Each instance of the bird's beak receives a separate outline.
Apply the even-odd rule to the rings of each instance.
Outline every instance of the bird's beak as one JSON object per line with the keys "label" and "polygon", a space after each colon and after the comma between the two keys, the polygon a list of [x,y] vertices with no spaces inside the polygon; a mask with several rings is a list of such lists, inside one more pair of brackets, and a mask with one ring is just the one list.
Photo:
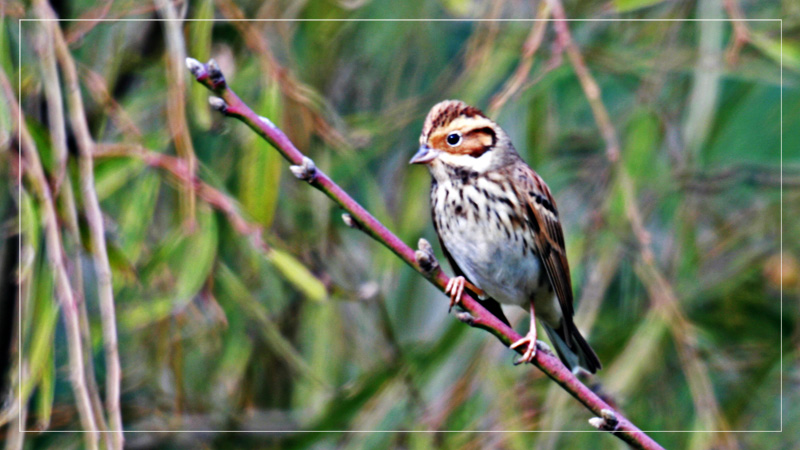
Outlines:
{"label": "bird's beak", "polygon": [[409,164],[425,164],[435,159],[438,155],[438,151],[430,148],[425,145],[421,145],[417,153],[413,156],[409,162]]}

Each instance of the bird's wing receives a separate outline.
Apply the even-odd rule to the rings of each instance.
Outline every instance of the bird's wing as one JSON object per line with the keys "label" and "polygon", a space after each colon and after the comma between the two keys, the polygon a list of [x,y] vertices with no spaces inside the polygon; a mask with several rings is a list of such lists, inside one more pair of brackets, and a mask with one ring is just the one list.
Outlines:
{"label": "bird's wing", "polygon": [[568,324],[572,324],[572,317],[574,313],[570,272],[566,254],[563,232],[555,202],[548,187],[535,171],[523,163],[514,165],[511,173],[513,186],[519,199],[526,220],[532,230],[534,246],[542,262],[550,282],[558,298],[563,314]]}
{"label": "bird's wing", "polygon": [[[491,313],[507,325],[510,326],[510,323],[506,317],[499,302],[488,296],[487,298],[479,300],[482,305]],[[439,242],[443,252],[456,276],[462,276],[474,284],[474,282],[467,277],[457,264],[446,248],[440,237],[439,238]],[[473,292],[467,287],[471,294],[478,298],[477,293]],[[436,224],[435,219],[433,224]],[[438,230],[437,231],[437,235],[439,235]]]}

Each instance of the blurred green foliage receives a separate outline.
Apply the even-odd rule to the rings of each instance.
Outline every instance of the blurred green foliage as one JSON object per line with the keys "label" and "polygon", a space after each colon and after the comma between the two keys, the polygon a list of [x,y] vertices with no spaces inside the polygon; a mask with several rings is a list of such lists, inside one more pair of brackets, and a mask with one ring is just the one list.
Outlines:
{"label": "blurred green foliage", "polygon": [[[633,192],[626,192],[608,160],[589,105],[566,55],[561,55],[551,24],[523,88],[494,114],[523,156],[549,183],[561,210],[578,306],[577,320],[605,365],[593,382],[642,430],[699,432],[651,434],[667,448],[799,448],[798,350],[800,138],[800,10],[793,1],[741,2],[745,17],[783,21],[746,22],[751,38],[733,63],[724,57],[733,29],[728,21],[719,30],[702,21],[571,21],[568,26],[599,86],[622,145],[620,168],[633,179]],[[225,448],[251,445],[268,448],[621,448],[612,436],[588,433],[523,433],[538,430],[588,430],[589,413],[533,368],[512,366],[512,354],[487,334],[464,326],[447,314],[445,297],[378,243],[344,225],[335,204],[285,173],[288,164],[244,125],[208,110],[207,92],[187,75],[187,117],[202,181],[225,193],[245,219],[262,227],[269,250],[258,248],[219,211],[200,198],[193,232],[186,229],[177,204],[181,181],[133,156],[97,159],[95,185],[103,208],[113,276],[123,375],[122,412],[126,430],[270,430],[267,434],[181,433],[127,433],[130,448]],[[458,98],[485,109],[519,63],[532,22],[478,22],[470,19],[535,17],[535,2],[422,1],[382,2],[362,0],[242,2],[204,0],[187,4],[186,18],[219,20],[184,24],[187,54],[199,59],[216,58],[234,90],[258,112],[285,130],[301,150],[404,241],[436,240],[429,218],[427,171],[407,166],[428,108],[444,98]],[[167,118],[164,28],[156,21],[86,23],[61,21],[80,72],[88,121],[96,142],[140,145],[157,153],[175,154]],[[26,187],[10,183],[0,211],[20,210],[23,243],[21,349],[30,376],[22,380],[23,397],[30,401],[28,427],[46,423],[54,431],[80,428],[68,379],[66,347],[41,234],[41,211]],[[36,18],[22,3],[10,1],[0,37],[3,70],[21,85],[21,105],[47,170],[53,166],[37,45],[42,26],[17,18]],[[675,294],[691,335],[689,359],[701,365],[700,376],[677,346],[675,321],[665,320],[642,273],[640,251],[625,208],[626,197],[638,202],[656,261]],[[696,2],[619,0],[566,3],[570,18],[679,19],[703,18]],[[101,392],[104,362],[94,272],[85,246],[68,248],[81,265],[90,322],[92,358]],[[26,434],[26,448],[80,447],[80,434]],[[113,2],[106,18],[147,19],[158,17],[150,3]],[[56,12],[67,20],[101,14],[93,1],[60,2]],[[344,21],[231,22],[237,11],[247,18],[340,19]],[[515,433],[347,433],[373,431],[511,430]],[[419,17],[462,20],[447,22],[350,21],[356,19]],[[10,176],[20,161],[4,151],[1,171]],[[722,42],[708,55],[698,51],[702,35]],[[777,430],[784,433],[707,433],[700,430]],[[526,327],[523,310],[508,310],[514,324]],[[80,201],[74,153],[68,169]],[[3,130],[11,130],[10,111],[0,106]],[[705,376],[711,390],[699,393],[690,387]],[[705,129],[686,122],[689,116],[707,122]],[[290,430],[338,430],[332,433],[294,433]]]}

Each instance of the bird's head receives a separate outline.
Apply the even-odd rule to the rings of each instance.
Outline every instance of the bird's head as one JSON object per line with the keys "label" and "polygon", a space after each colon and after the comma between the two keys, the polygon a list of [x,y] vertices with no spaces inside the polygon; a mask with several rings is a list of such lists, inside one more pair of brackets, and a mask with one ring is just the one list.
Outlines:
{"label": "bird's head", "polygon": [[478,109],[457,100],[446,100],[435,105],[427,115],[420,138],[420,148],[410,161],[411,164],[426,164],[434,176],[448,167],[482,173],[502,167],[514,161],[518,156],[506,133],[494,122]]}

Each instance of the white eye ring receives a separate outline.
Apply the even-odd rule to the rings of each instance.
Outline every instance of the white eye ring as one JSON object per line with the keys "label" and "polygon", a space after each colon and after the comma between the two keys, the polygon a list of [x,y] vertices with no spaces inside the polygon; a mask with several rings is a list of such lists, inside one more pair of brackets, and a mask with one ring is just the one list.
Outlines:
{"label": "white eye ring", "polygon": [[449,146],[454,147],[460,144],[462,139],[462,136],[460,132],[454,132],[450,134],[446,137],[446,141]]}

